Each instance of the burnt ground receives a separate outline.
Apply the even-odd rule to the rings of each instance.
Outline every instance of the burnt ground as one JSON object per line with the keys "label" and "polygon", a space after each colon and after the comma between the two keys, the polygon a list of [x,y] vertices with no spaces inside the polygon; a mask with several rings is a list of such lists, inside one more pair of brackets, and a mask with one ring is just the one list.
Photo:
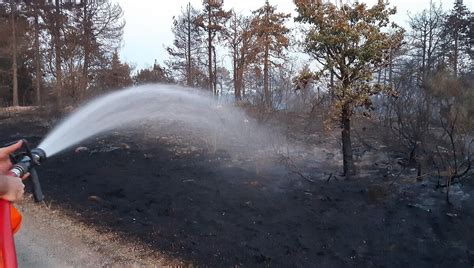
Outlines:
{"label": "burnt ground", "polygon": [[[48,160],[39,171],[47,199],[73,217],[105,233],[114,232],[125,238],[139,239],[160,253],[196,266],[255,266],[340,267],[351,266],[374,267],[431,267],[435,266],[474,267],[474,184],[469,179],[453,190],[453,205],[446,204],[442,191],[435,189],[430,181],[420,182],[401,176],[395,180],[386,177],[382,171],[351,180],[335,179],[309,183],[294,175],[269,168],[257,171],[244,165],[231,164],[225,152],[213,153],[194,151],[188,154],[176,154],[167,144],[134,139],[132,135],[115,135],[97,138],[83,144],[88,149],[77,153],[72,149]],[[0,120],[0,144],[24,137],[37,144],[48,130],[39,120],[25,122],[22,118]]]}

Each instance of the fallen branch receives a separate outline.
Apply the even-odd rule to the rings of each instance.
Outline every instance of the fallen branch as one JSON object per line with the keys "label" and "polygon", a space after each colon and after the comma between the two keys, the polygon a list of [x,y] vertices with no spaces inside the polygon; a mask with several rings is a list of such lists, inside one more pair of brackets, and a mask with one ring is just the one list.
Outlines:
{"label": "fallen branch", "polygon": [[308,182],[315,183],[316,181],[309,177],[305,175],[298,169],[296,165],[293,161],[289,156],[285,157],[286,156],[282,156],[282,161],[284,161],[285,165],[289,171],[297,175]]}
{"label": "fallen branch", "polygon": [[332,174],[334,173],[330,173],[328,178],[326,180],[327,183],[330,182],[331,178],[335,177],[333,178],[337,180],[339,180],[336,178],[338,177]]}
{"label": "fallen branch", "polygon": [[296,170],[289,170],[291,171],[307,181],[312,183],[316,183],[317,182],[312,179],[306,176],[300,172]]}

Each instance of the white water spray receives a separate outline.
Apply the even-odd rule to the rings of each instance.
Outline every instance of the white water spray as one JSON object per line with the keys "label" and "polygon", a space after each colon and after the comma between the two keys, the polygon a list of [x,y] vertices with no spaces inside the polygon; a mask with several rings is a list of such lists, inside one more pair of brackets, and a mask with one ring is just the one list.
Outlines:
{"label": "white water spray", "polygon": [[48,157],[52,156],[95,135],[119,128],[137,125],[150,121],[175,120],[183,123],[191,128],[196,128],[214,131],[218,131],[224,137],[229,133],[247,140],[251,134],[252,142],[260,143],[269,138],[268,134],[252,125],[246,117],[243,112],[230,106],[220,104],[211,96],[200,93],[198,91],[177,86],[165,85],[148,85],[144,86],[134,87],[109,94],[92,101],[69,116],[47,136],[39,146],[45,151]]}

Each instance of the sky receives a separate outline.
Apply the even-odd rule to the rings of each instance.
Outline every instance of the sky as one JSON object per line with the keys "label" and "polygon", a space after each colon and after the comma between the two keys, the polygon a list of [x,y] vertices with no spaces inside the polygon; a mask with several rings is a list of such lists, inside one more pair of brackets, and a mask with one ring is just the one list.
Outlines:
{"label": "sky", "polygon": [[[165,47],[170,45],[173,41],[173,35],[171,31],[172,21],[173,16],[180,14],[181,7],[184,7],[189,2],[195,7],[201,7],[203,0],[114,0],[120,4],[124,12],[124,18],[126,22],[121,51],[122,60],[136,67],[137,69],[152,66],[155,60],[161,65],[168,58]],[[415,14],[429,7],[430,0],[390,0],[390,4],[397,7],[398,12],[392,19],[400,25],[406,27],[409,14]],[[238,12],[250,15],[250,11],[255,10],[264,4],[265,0],[224,0],[224,8],[227,9],[233,8]],[[270,4],[277,6],[278,11],[295,14],[295,7],[292,0],[270,0]],[[440,3],[445,10],[450,10],[455,0],[431,0],[435,3]],[[470,10],[474,10],[474,0],[465,0],[464,3]],[[375,4],[378,0],[359,0],[368,4],[369,6]]]}

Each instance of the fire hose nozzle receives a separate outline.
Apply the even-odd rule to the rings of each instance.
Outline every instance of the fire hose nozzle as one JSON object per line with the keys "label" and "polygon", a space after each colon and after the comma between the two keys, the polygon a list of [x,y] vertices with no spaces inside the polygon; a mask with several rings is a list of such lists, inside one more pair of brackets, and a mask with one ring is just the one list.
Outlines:
{"label": "fire hose nozzle", "polygon": [[38,175],[36,171],[35,167],[39,165],[47,159],[45,151],[40,148],[36,148],[31,150],[29,149],[28,144],[25,139],[23,142],[23,151],[18,153],[16,156],[12,156],[12,162],[15,163],[13,167],[10,171],[11,174],[18,177],[23,177],[26,173],[30,172],[30,178],[33,185],[33,191],[35,199],[38,202],[44,200],[44,195],[41,188]]}
{"label": "fire hose nozzle", "polygon": [[45,151],[40,148],[36,148],[31,150],[31,153],[33,157],[33,161],[34,161],[36,165],[39,165],[46,160],[47,156],[45,152]]}

